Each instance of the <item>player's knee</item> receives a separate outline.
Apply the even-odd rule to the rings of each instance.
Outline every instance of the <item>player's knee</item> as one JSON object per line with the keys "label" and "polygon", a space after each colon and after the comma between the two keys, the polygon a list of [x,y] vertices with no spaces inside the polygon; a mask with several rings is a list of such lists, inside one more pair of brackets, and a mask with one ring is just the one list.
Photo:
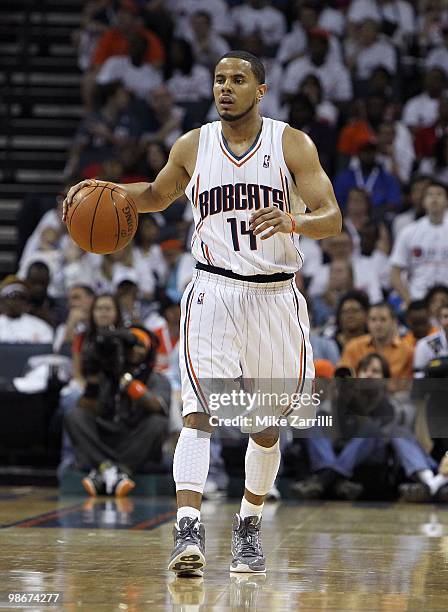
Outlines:
{"label": "player's knee", "polygon": [[209,415],[202,413],[190,413],[184,417],[184,427],[201,430],[210,433],[212,432],[213,428],[209,421]]}
{"label": "player's knee", "polygon": [[259,433],[251,434],[251,438],[260,446],[267,448],[271,447],[275,445],[279,438],[279,429],[276,427],[271,427],[266,429]]}

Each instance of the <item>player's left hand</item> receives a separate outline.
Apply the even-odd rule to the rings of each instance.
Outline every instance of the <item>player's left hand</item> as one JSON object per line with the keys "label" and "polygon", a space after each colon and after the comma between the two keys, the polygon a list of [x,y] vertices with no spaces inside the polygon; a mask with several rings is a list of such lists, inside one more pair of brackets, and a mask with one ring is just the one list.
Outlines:
{"label": "player's left hand", "polygon": [[290,215],[282,211],[276,207],[273,206],[261,209],[251,215],[249,229],[252,230],[254,235],[258,235],[261,234],[260,239],[264,240],[272,236],[277,233],[291,233],[293,230],[293,222]]}

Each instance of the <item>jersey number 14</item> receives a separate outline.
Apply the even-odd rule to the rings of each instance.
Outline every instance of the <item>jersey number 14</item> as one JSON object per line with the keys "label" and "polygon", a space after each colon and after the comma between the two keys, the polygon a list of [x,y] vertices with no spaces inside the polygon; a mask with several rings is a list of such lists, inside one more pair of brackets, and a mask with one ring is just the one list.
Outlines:
{"label": "jersey number 14", "polygon": [[[233,218],[226,219],[231,228],[232,240],[235,251],[240,251],[240,248],[238,232],[238,223],[237,219],[233,217]],[[253,233],[253,231],[248,228],[246,221],[240,221],[240,235],[249,235],[250,249],[253,250],[257,250],[257,242],[256,237]]]}

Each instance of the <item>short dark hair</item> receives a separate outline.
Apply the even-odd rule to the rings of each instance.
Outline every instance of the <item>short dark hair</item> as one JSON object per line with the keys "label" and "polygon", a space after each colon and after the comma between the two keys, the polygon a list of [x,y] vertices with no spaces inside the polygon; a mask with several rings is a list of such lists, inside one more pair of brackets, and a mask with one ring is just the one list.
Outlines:
{"label": "short dark hair", "polygon": [[88,285],[86,285],[81,283],[77,283],[75,284],[74,284],[69,287],[69,291],[73,290],[74,289],[80,289],[84,291],[85,293],[91,297],[95,297],[95,291]]}
{"label": "short dark hair", "polygon": [[413,311],[426,310],[428,309],[427,301],[423,300],[415,300],[410,302],[407,308],[407,313],[409,313]]}
{"label": "short dark hair", "polygon": [[234,58],[241,59],[250,63],[252,71],[259,84],[265,84],[265,69],[263,64],[260,59],[251,53],[246,51],[240,50],[232,50],[222,56],[217,62],[215,68],[223,59],[230,58]]}
{"label": "short dark hair", "polygon": [[448,198],[448,188],[446,184],[433,178],[432,177],[430,181],[424,190],[423,197],[425,197],[427,192],[429,188],[433,187],[437,187],[443,189],[445,192],[445,194]]}
{"label": "short dark hair", "polygon": [[390,378],[390,367],[388,362],[383,356],[378,353],[369,353],[360,360],[357,367],[358,374],[360,370],[365,370],[369,366],[372,361],[376,359],[376,360],[380,361],[383,375],[383,378]]}
{"label": "short dark hair", "polygon": [[447,285],[439,284],[432,287],[431,287],[424,298],[425,302],[429,308],[430,303],[434,296],[438,293],[444,293],[448,298],[448,289]]}
{"label": "short dark hair", "polygon": [[370,305],[369,311],[370,313],[373,308],[380,308],[387,309],[391,315],[392,319],[397,319],[397,316],[392,306],[389,302],[385,301],[381,301]]}

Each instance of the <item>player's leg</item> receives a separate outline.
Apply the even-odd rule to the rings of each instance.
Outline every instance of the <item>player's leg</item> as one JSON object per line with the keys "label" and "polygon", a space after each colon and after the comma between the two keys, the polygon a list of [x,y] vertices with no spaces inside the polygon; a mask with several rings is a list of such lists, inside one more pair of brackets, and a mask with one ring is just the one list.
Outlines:
{"label": "player's leg", "polygon": [[177,519],[173,531],[175,543],[168,569],[180,575],[202,576],[205,560],[205,531],[201,520],[200,511],[203,492],[209,469],[211,428],[208,415],[203,413],[190,413],[184,417],[184,425],[179,436],[175,451],[173,465],[173,474],[176,486],[177,510]]}
{"label": "player's leg", "polygon": [[279,430],[275,427],[271,427],[249,437],[245,460],[245,489],[239,513],[234,516],[232,539],[232,559],[230,567],[231,572],[266,572],[266,564],[260,540],[261,521],[264,502],[266,495],[273,485],[277,475],[280,463]]}
{"label": "player's leg", "polygon": [[229,313],[234,311],[228,302],[233,294],[226,291],[225,287],[201,281],[199,274],[186,290],[182,303],[182,311],[180,345],[180,359],[184,424],[179,437],[174,456],[173,469],[177,498],[177,521],[173,531],[175,544],[168,568],[178,574],[201,575],[205,560],[205,536],[200,514],[201,501],[209,469],[211,428],[208,401],[210,390],[207,386],[211,380],[233,380],[241,374],[238,368],[238,355],[234,353],[237,345],[234,340],[236,335],[233,320]]}

